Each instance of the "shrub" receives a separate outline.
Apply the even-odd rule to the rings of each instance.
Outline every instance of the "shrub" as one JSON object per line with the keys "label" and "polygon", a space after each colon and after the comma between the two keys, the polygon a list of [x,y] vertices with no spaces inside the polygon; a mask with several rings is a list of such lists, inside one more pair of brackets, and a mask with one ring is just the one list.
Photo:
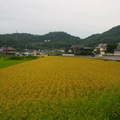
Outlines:
{"label": "shrub", "polygon": [[[10,56],[5,58],[5,60],[33,60],[33,59],[41,58],[39,56]],[[42,57],[42,56],[41,57]]]}

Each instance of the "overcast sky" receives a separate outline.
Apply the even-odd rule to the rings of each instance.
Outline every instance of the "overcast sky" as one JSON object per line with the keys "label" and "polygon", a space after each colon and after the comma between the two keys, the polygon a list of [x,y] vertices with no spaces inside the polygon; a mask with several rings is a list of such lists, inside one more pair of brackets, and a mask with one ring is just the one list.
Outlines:
{"label": "overcast sky", "polygon": [[25,33],[38,34],[40,35],[55,31],[63,31],[68,33],[72,35],[78,36],[82,38],[88,37],[89,35],[97,33],[101,33],[111,28],[120,24],[120,0],[0,0],[0,34],[9,33],[15,33],[16,30],[21,33]]}

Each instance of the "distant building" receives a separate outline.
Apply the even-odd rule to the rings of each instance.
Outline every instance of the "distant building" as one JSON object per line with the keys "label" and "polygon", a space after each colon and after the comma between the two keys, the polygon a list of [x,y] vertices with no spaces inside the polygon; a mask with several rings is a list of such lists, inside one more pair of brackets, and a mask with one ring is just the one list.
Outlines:
{"label": "distant building", "polygon": [[56,49],[54,50],[52,50],[52,52],[57,53],[64,53],[66,51],[62,50]]}
{"label": "distant building", "polygon": [[33,54],[29,52],[25,52],[24,51],[23,56],[29,56],[33,55]]}
{"label": "distant building", "polygon": [[120,43],[118,43],[117,49],[114,50],[114,55],[120,55]]}
{"label": "distant building", "polygon": [[11,56],[16,54],[16,50],[10,47],[6,48],[1,48],[0,50],[0,54],[4,56]]}
{"label": "distant building", "polygon": [[94,53],[99,54],[105,55],[105,53],[107,49],[107,44],[99,44],[98,47],[96,47],[93,51]]}
{"label": "distant building", "polygon": [[75,54],[81,51],[84,47],[83,45],[75,45],[71,46],[71,47],[69,51],[71,50],[73,54],[74,53]]}
{"label": "distant building", "polygon": [[41,55],[39,51],[36,50],[32,51],[32,52],[34,56],[39,55]]}
{"label": "distant building", "polygon": [[75,54],[79,53],[83,51],[87,52],[91,50],[91,47],[86,47],[82,45],[75,45],[71,46],[71,48],[67,51],[70,52],[71,52]]}

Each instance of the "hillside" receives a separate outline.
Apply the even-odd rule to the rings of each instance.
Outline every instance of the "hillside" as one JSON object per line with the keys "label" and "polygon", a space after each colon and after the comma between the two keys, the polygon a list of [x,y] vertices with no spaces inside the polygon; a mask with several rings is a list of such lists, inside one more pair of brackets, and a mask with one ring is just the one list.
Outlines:
{"label": "hillside", "polygon": [[81,41],[81,45],[82,44],[90,46],[95,46],[101,43],[114,44],[120,42],[120,25],[115,27],[114,27],[111,29],[101,34],[95,34],[88,37]]}
{"label": "hillside", "polygon": [[47,34],[43,35],[36,35],[24,33],[20,33],[6,34],[0,34],[0,47],[6,46],[7,47],[12,47],[18,50],[26,49],[25,48],[26,44],[29,49],[62,49],[68,48],[72,45],[77,44],[79,45],[80,44],[88,46],[92,46],[93,47],[98,45],[99,44],[103,43],[112,44],[119,43],[120,41],[120,25],[115,27],[101,34],[95,34],[88,37],[84,39],[81,39],[78,37],[73,36],[64,32],[51,32]]}
{"label": "hillside", "polygon": [[[27,43],[28,48],[31,49],[52,49],[53,47],[57,49],[63,49],[70,46],[70,45],[75,44],[79,44],[81,40],[79,37],[76,37],[71,35],[64,32],[50,32],[50,33],[43,35],[35,35],[24,33],[20,33],[6,34],[0,35],[0,47],[4,46],[8,46],[13,47],[19,50],[24,49]],[[49,42],[47,42],[45,41],[49,40]]]}

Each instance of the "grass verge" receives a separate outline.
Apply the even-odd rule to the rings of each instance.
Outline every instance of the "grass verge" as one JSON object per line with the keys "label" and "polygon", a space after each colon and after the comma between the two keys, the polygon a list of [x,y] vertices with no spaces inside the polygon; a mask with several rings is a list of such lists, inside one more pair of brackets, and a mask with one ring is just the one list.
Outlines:
{"label": "grass verge", "polygon": [[8,56],[10,57],[0,58],[0,69],[1,69],[11,66],[25,62],[35,59],[44,57],[42,55],[41,57],[35,56]]}

